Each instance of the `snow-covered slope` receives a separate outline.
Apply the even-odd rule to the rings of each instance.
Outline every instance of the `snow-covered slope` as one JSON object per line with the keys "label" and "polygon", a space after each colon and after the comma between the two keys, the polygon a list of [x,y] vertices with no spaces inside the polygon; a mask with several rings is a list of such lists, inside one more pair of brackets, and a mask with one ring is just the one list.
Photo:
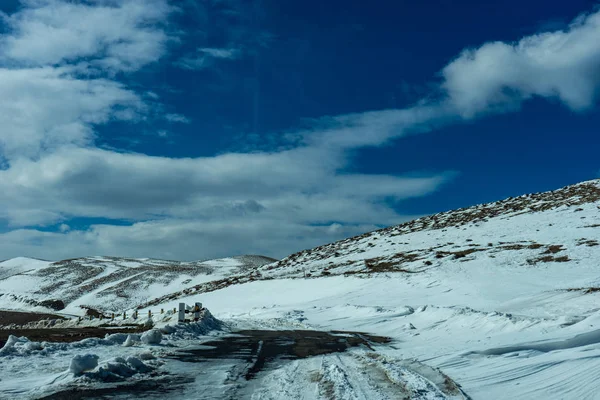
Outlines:
{"label": "snow-covered slope", "polygon": [[[216,317],[238,326],[273,329],[290,327],[327,330],[352,330],[390,336],[395,342],[388,350],[377,349],[396,365],[402,360],[415,360],[441,370],[460,385],[474,399],[516,398],[523,399],[595,399],[600,389],[600,306],[600,179],[549,192],[524,196],[426,217],[398,226],[297,253],[282,260],[258,268],[249,275],[235,278],[216,290],[212,287],[161,299],[157,304],[173,305],[180,300],[190,303],[198,299],[208,306]],[[291,387],[291,382],[308,382],[315,367],[308,362],[295,362],[284,370],[269,374],[257,385]],[[348,377],[346,398],[361,398],[359,387]],[[345,363],[337,363],[343,377],[355,376],[357,371]],[[325,356],[321,365],[333,362]]]}
{"label": "snow-covered slope", "polygon": [[241,256],[223,259],[194,262],[183,262],[149,259],[134,259],[111,257],[89,257],[52,262],[23,258],[13,259],[0,263],[0,308],[44,311],[53,310],[76,314],[81,314],[88,308],[117,312],[134,308],[152,298],[178,291],[190,285],[246,273],[246,271],[273,261],[269,258],[260,256]]}
{"label": "snow-covered slope", "polygon": [[[561,264],[566,271],[573,270],[572,266],[578,266],[576,275],[585,276],[583,270],[591,268],[595,272],[596,264],[592,261],[600,258],[600,180],[593,180],[549,192],[532,194],[424,217],[401,225],[372,232],[290,255],[282,260],[259,267],[240,275],[233,275],[221,280],[213,280],[190,286],[183,290],[149,300],[143,307],[152,306],[187,296],[192,293],[199,294],[258,280],[329,277],[336,275],[370,277],[385,273],[397,273],[399,279],[409,279],[408,275],[417,273],[442,274],[446,271],[452,276],[474,265],[480,266],[473,273],[489,267],[508,273],[514,269],[518,273],[535,269],[542,270],[550,265]],[[583,279],[579,281],[548,281],[549,285],[566,289],[595,284]]]}
{"label": "snow-covered slope", "polygon": [[579,265],[593,257],[598,261],[600,232],[600,179],[570,186],[551,192],[532,194],[429,216],[397,226],[369,233],[294,254],[278,262],[260,268],[263,277],[299,277],[304,276],[388,272],[414,273],[457,264],[464,268],[482,261],[501,267],[511,266],[534,267],[540,268],[549,263],[562,262],[568,265]]}

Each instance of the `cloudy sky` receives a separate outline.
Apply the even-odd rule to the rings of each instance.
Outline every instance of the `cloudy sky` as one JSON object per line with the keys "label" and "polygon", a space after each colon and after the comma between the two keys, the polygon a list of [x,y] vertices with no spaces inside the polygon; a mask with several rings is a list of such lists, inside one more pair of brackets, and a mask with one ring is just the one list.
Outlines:
{"label": "cloudy sky", "polygon": [[22,256],[57,259],[89,255],[112,255],[190,260],[251,253],[276,257],[427,214],[526,193],[552,189],[599,176],[600,14],[597,1],[506,0],[501,2],[437,0],[383,2],[302,0],[2,0],[0,8],[0,259]]}

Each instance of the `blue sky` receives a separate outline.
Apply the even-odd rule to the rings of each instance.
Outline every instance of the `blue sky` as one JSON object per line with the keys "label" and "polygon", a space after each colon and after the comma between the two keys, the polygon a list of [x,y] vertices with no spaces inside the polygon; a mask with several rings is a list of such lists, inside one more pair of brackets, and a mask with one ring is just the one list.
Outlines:
{"label": "blue sky", "polygon": [[96,254],[177,259],[201,259],[254,252],[276,257],[423,215],[526,193],[553,189],[599,176],[598,145],[600,74],[600,13],[596,1],[401,1],[376,4],[363,2],[198,0],[92,0],[88,1],[30,0],[3,2],[0,51],[0,260],[20,255],[54,259]]}

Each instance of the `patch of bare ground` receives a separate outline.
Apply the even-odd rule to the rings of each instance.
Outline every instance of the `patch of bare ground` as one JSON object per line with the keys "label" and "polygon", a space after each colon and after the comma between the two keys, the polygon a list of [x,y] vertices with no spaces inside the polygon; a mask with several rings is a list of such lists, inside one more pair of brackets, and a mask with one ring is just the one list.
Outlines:
{"label": "patch of bare ground", "polygon": [[565,255],[563,256],[555,257],[551,255],[547,255],[545,256],[544,256],[532,259],[527,259],[527,263],[530,265],[535,265],[542,262],[546,263],[547,262],[566,262],[571,261],[569,257]]}
{"label": "patch of bare ground", "polygon": [[21,302],[35,307],[39,306],[51,309],[55,311],[59,311],[65,308],[65,304],[62,300],[54,299],[50,299],[41,301],[37,301],[23,296],[19,296],[11,293],[6,294],[4,293],[0,293],[0,297],[5,297],[13,301]]}
{"label": "patch of bare ground", "polygon": [[600,292],[600,287],[589,287],[587,288],[574,288],[566,289],[566,291],[571,292],[583,292],[583,294],[589,294],[596,293]]}
{"label": "patch of bare ground", "polygon": [[564,250],[564,249],[562,245],[549,245],[551,246],[547,246],[547,249],[541,254],[555,254]]}
{"label": "patch of bare ground", "polygon": [[585,245],[589,247],[594,247],[600,245],[599,241],[594,239],[588,239],[582,238],[580,239],[579,239],[576,245],[579,246]]}
{"label": "patch of bare ground", "polygon": [[46,320],[62,320],[66,318],[57,315],[42,313],[31,313],[27,312],[7,311],[0,311],[0,327],[3,326],[15,324],[16,325],[23,325],[28,323],[41,321]]}
{"label": "patch of bare ground", "polygon": [[542,247],[543,247],[543,245],[538,243],[534,243],[526,247],[529,249],[538,249]]}
{"label": "patch of bare ground", "polygon": [[385,258],[381,257],[377,258],[365,259],[364,262],[367,272],[372,272],[376,273],[385,272],[413,272],[400,267],[405,263],[409,262],[413,262],[421,259],[418,254],[414,253],[398,253],[391,257],[387,257]]}
{"label": "patch of bare ground", "polygon": [[465,257],[473,253],[481,251],[484,251],[484,249],[472,248],[467,249],[453,252],[449,251],[437,251],[435,257],[439,259],[451,256],[455,259],[460,259]]}

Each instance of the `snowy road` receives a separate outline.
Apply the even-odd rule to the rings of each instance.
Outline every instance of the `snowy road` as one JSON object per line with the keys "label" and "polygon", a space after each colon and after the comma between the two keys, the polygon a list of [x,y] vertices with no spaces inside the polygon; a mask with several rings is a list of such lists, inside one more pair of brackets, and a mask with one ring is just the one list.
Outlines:
{"label": "snowy road", "polygon": [[457,385],[439,371],[416,362],[388,358],[377,352],[386,348],[386,338],[351,333],[343,334],[333,334],[315,331],[244,331],[243,336],[225,338],[220,342],[205,343],[207,348],[185,351],[173,358],[188,365],[169,366],[169,370],[190,371],[189,363],[200,363],[201,374],[196,378],[193,384],[181,393],[182,398],[193,398],[201,393],[201,398],[266,400],[271,399],[344,399],[352,400],[391,399],[467,399]]}
{"label": "snowy road", "polygon": [[127,398],[136,397],[155,398],[208,399],[345,399],[349,400],[394,399],[468,399],[449,378],[434,369],[415,362],[389,359],[376,351],[387,346],[387,338],[369,336],[353,333],[331,333],[304,330],[296,331],[242,331],[213,340],[164,353],[161,359],[163,365],[160,369],[169,373],[158,373],[136,381],[70,388],[43,398],[47,400],[68,399],[101,399],[108,395],[112,398]]}

